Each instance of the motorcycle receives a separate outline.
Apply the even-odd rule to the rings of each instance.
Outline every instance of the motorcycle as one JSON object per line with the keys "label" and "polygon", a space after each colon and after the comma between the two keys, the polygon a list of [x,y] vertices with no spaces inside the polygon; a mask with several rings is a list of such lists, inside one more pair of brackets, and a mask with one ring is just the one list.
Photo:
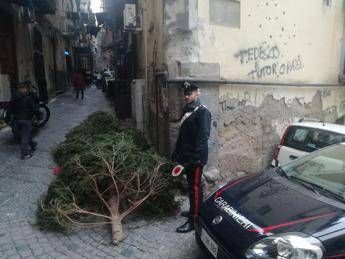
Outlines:
{"label": "motorcycle", "polygon": [[48,106],[48,102],[46,101],[42,101],[39,97],[39,92],[37,87],[33,85],[29,80],[27,83],[28,90],[28,94],[33,98],[35,102],[38,106],[38,110],[37,114],[34,115],[33,122],[33,126],[37,128],[40,128],[44,126],[49,121],[50,115],[50,110]]}
{"label": "motorcycle", "polygon": [[[44,126],[48,121],[50,117],[50,110],[48,106],[46,101],[41,101],[39,97],[39,92],[36,86],[35,86],[29,81],[20,84],[26,84],[28,91],[28,95],[30,95],[31,96],[38,107],[38,112],[34,115],[32,123],[34,128],[40,128]],[[7,125],[11,126],[13,122],[13,114],[11,114],[10,110],[10,106],[11,102],[0,102],[0,120],[4,121]]]}

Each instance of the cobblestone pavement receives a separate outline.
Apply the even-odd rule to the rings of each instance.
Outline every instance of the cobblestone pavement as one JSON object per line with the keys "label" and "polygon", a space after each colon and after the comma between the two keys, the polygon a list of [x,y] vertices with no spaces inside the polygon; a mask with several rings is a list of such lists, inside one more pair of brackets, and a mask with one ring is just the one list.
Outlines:
{"label": "cobblestone pavement", "polygon": [[47,189],[54,176],[51,171],[54,165],[50,151],[58,143],[62,141],[67,132],[94,111],[110,109],[100,90],[92,88],[87,90],[85,100],[74,100],[72,91],[60,96],[51,102],[50,106],[52,114],[47,126],[40,130],[35,137],[39,144],[38,149],[35,153],[33,158],[23,161],[19,159],[20,153],[18,145],[13,142],[11,132],[7,129],[0,131],[0,258],[139,258],[144,259],[167,258],[175,259],[184,258],[197,259],[202,258],[194,240],[194,233],[178,234],[174,232],[176,227],[185,221],[180,217],[171,217],[163,220],[150,222],[143,220],[125,224],[126,239],[121,245],[114,247],[110,242],[111,238],[109,228],[105,227],[78,230],[69,235],[50,232],[42,232],[34,226],[37,200]]}

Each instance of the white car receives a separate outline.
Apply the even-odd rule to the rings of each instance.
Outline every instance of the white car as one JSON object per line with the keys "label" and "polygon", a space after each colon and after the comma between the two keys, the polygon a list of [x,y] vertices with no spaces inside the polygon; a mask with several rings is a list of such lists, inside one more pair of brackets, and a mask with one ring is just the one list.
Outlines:
{"label": "white car", "polygon": [[271,165],[273,167],[280,166],[285,164],[290,161],[314,151],[327,146],[341,142],[345,142],[345,125],[341,125],[321,122],[300,120],[300,122],[291,124],[285,131],[279,145],[277,145]]}

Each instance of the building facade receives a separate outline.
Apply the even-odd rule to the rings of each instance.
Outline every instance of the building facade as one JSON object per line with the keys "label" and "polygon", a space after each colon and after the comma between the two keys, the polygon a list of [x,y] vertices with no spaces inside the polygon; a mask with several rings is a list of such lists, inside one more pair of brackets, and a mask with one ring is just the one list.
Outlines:
{"label": "building facade", "polygon": [[30,80],[39,88],[41,98],[47,100],[64,91],[69,87],[69,79],[74,67],[73,49],[80,44],[80,40],[83,30],[81,23],[80,10],[78,3],[74,0],[58,0],[50,1],[44,0],[40,1],[36,0],[32,1],[7,0],[1,1],[0,8],[0,34],[6,44],[5,48],[0,50],[2,58],[0,60],[1,69],[0,74],[0,97],[4,100],[9,98],[10,81],[19,82]]}
{"label": "building facade", "polygon": [[184,102],[180,84],[185,80],[191,80],[200,85],[203,103],[211,110],[213,116],[212,131],[210,142],[210,162],[207,170],[219,171],[218,178],[231,177],[238,172],[253,172],[268,166],[274,149],[286,127],[297,118],[310,117],[332,122],[343,121],[345,97],[345,89],[342,84],[344,67],[343,37],[344,33],[344,9],[342,0],[325,1],[305,0],[300,1],[286,0],[257,1],[243,0],[176,0],[162,1],[139,0],[135,2],[122,2],[136,4],[136,13],[139,24],[135,30],[122,28],[125,34],[135,38],[135,74],[134,78],[145,80],[144,99],[144,119],[146,131],[159,151],[166,155],[170,154],[177,138],[178,122]]}

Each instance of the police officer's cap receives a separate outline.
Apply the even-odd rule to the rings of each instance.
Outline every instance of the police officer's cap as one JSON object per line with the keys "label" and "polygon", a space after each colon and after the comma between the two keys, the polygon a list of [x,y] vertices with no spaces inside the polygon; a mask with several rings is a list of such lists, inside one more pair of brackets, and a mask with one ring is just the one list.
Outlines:
{"label": "police officer's cap", "polygon": [[199,89],[199,86],[193,83],[185,81],[183,84],[184,93],[187,94],[189,94]]}

